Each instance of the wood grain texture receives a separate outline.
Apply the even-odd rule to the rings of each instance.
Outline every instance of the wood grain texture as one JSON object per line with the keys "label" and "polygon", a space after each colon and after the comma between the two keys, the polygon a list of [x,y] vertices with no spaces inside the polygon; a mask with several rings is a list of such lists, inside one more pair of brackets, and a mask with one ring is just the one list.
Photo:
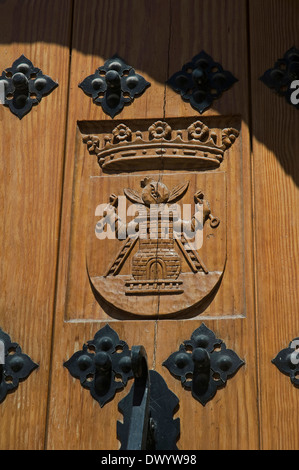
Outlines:
{"label": "wood grain texture", "polygon": [[[0,70],[7,68],[23,53],[60,85],[21,121],[5,107],[0,107],[1,130],[0,205],[2,228],[0,232],[1,266],[0,326],[41,366],[0,405],[0,449],[42,449],[45,445],[49,449],[117,449],[116,421],[121,418],[116,405],[128,392],[132,382],[102,409],[62,365],[65,361],[108,322],[129,345],[145,345],[150,367],[160,372],[180,400],[181,436],[177,446],[181,449],[298,449],[299,392],[270,361],[299,334],[298,253],[299,113],[257,79],[293,45],[298,46],[298,22],[299,8],[297,0],[211,0],[100,0],[51,0],[8,0],[0,2]],[[88,174],[99,167],[82,143],[82,126],[92,127],[96,120],[105,131],[112,121],[77,85],[116,52],[151,84],[144,94],[124,109],[112,122],[134,122],[148,120],[182,118],[207,119],[239,122],[240,137],[236,148],[225,162],[227,177],[227,263],[222,284],[210,306],[194,320],[119,320],[108,316],[95,301],[87,276],[85,237],[89,191],[86,184]],[[246,362],[205,407],[201,406],[161,364],[203,322]],[[240,80],[201,116],[164,82],[202,49]],[[52,345],[52,327],[56,282],[57,288]],[[59,240],[59,267],[55,276]],[[156,173],[162,181],[165,175],[162,170]],[[48,397],[49,371],[51,375],[50,393]],[[73,225],[76,244],[72,244]]]}
{"label": "wood grain texture", "polygon": [[299,167],[298,162],[299,136],[298,132],[299,120],[298,111],[264,85],[258,78],[278,60],[293,45],[298,46],[299,28],[298,23],[299,7],[298,2],[292,0],[287,2],[271,0],[260,1],[250,1],[251,72],[254,201],[256,258],[257,314],[259,366],[259,394],[261,425],[261,444],[263,449],[298,449],[299,441],[298,415],[299,409],[299,394],[288,378],[278,371],[271,361],[281,349],[285,348],[293,338],[298,337],[299,325],[298,265],[299,203]]}
{"label": "wood grain texture", "polygon": [[[0,405],[0,418],[1,424],[0,449],[43,449],[46,423],[47,399],[57,255],[65,133],[68,78],[68,62],[69,48],[60,44],[67,45],[70,39],[71,1],[13,1],[1,2],[0,11],[1,45],[0,64],[1,71],[10,66],[23,53],[34,65],[58,82],[59,86],[26,116],[21,121],[6,107],[0,106],[1,135],[0,198],[0,209],[2,224],[0,235],[1,257],[0,279],[1,285],[0,312],[0,327],[9,334],[40,367],[12,394]],[[46,45],[42,43],[45,38],[50,42]]]}
{"label": "wood grain texture", "polygon": [[[137,0],[121,2],[117,0],[99,2],[94,0],[87,2],[75,1],[71,69],[70,101],[66,153],[65,176],[63,196],[62,225],[60,241],[60,254],[58,276],[58,285],[53,352],[51,394],[49,406],[47,449],[116,449],[120,446],[116,436],[116,421],[122,417],[117,410],[118,401],[129,392],[131,381],[123,392],[119,393],[116,399],[101,408],[61,364],[80,348],[84,342],[93,338],[95,332],[107,323],[107,316],[101,323],[92,312],[83,322],[76,308],[67,316],[65,307],[68,294],[68,274],[70,259],[74,254],[77,259],[77,270],[72,280],[77,292],[71,291],[79,301],[79,305],[88,305],[95,302],[89,283],[86,268],[86,251],[83,237],[79,252],[70,252],[71,228],[71,218],[82,215],[82,225],[80,230],[85,231],[85,216],[86,206],[84,206],[89,189],[77,175],[81,165],[92,165],[94,156],[89,155],[82,141],[82,136],[77,131],[77,121],[112,121],[109,117],[85,95],[78,85],[86,76],[91,74],[110,57],[116,53],[120,56],[148,81],[152,84],[141,97],[135,99],[133,105],[125,107],[115,119],[123,121],[138,118],[160,118],[163,114],[165,83],[167,76],[169,18],[169,1],[164,1],[162,7],[160,1]],[[138,322],[132,321],[118,322],[109,317],[109,323],[130,346],[143,344],[147,351],[150,367],[153,367],[156,336],[155,322]],[[97,316],[100,307],[95,305]]]}
{"label": "wood grain texture", "polygon": [[[181,436],[179,449],[258,449],[258,431],[254,299],[252,252],[250,140],[248,126],[248,105],[246,11],[246,3],[230,1],[221,2],[175,1],[177,2],[140,1],[112,2],[75,2],[70,97],[60,248],[50,401],[49,405],[47,449],[114,449],[120,446],[116,438],[117,400],[111,402],[101,409],[86,390],[62,368],[62,364],[103,326],[107,321],[130,346],[141,344],[147,349],[150,367],[159,371],[180,399]],[[237,217],[231,212],[228,248],[227,282],[233,284],[233,290],[228,293],[225,288],[215,302],[214,316],[204,316],[208,324],[220,337],[246,361],[246,365],[205,408],[201,407],[160,364],[200,325],[202,319],[181,321],[153,321],[113,320],[103,316],[100,306],[95,304],[87,277],[84,238],[80,248],[81,230],[84,235],[86,221],[85,212],[88,201],[87,188],[82,177],[87,165],[87,174],[96,163],[88,153],[77,130],[77,120],[81,127],[96,120],[102,123],[111,119],[78,88],[78,83],[116,52],[151,83],[151,87],[130,106],[124,108],[117,118],[118,123],[136,119],[167,119],[171,117],[199,117],[178,95],[165,86],[166,79],[203,48],[242,81],[242,87],[239,82],[217,102],[206,114],[210,116],[222,114],[228,123],[239,115],[241,136],[238,149],[232,161],[241,160],[234,166],[228,165],[228,201],[243,201]],[[75,216],[83,223],[76,225],[77,250],[70,249],[72,222]],[[245,294],[245,310],[234,303]],[[70,289],[69,271],[72,260],[75,260]],[[229,306],[226,318],[222,315],[224,303]],[[240,276],[240,259],[244,267],[244,277]],[[66,313],[66,299],[73,307]],[[241,229],[243,233],[243,245],[239,246]],[[82,306],[88,306],[86,317]],[[118,397],[124,396],[128,391],[128,387]],[[159,178],[163,178],[163,171],[159,171]]]}
{"label": "wood grain texture", "polygon": [[[172,1],[172,20],[170,46],[170,75],[203,49],[225,68],[233,73],[239,80],[231,89],[225,92],[202,117],[219,114],[224,115],[227,123],[232,122],[235,114],[240,116],[241,123],[239,148],[236,154],[230,154],[227,160],[231,166],[226,167],[228,181],[227,190],[227,265],[222,284],[210,307],[195,320],[171,322],[159,320],[157,330],[157,365],[170,386],[180,398],[180,409],[177,414],[181,420],[181,437],[178,445],[180,449],[259,449],[256,366],[253,260],[250,147],[248,120],[249,115],[246,19],[246,2],[190,2],[182,1]],[[182,388],[180,383],[161,368],[161,363],[200,325],[202,321],[245,360],[246,365],[229,381],[224,389],[218,391],[214,399],[204,407],[194,400],[189,393]],[[180,96],[168,88],[166,99],[166,118],[178,114],[186,116],[194,115],[194,111],[188,103],[183,102]],[[235,302],[242,289],[245,295],[243,318],[232,317],[237,308]],[[224,305],[230,306],[231,316],[215,318],[222,311]],[[242,217],[240,222],[237,209],[233,209],[236,199],[242,202]],[[243,245],[237,250],[237,232],[243,231]],[[239,262],[244,263],[244,279],[240,278]],[[234,295],[230,291],[228,284],[234,284]],[[214,310],[218,312],[212,316],[209,312]],[[242,190],[238,190],[241,181]]]}

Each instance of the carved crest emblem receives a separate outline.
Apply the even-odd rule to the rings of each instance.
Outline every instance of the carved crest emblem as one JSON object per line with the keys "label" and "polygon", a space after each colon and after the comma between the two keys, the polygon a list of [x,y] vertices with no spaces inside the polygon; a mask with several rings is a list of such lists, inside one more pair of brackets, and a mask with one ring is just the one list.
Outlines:
{"label": "carved crest emblem", "polygon": [[190,315],[191,310],[208,302],[221,280],[224,271],[226,252],[226,174],[220,168],[226,150],[231,147],[239,133],[235,128],[225,128],[218,132],[213,131],[200,121],[196,121],[183,130],[174,129],[165,121],[157,121],[146,128],[137,130],[122,123],[115,127],[111,133],[102,136],[86,135],[82,139],[87,145],[89,152],[96,155],[102,174],[90,179],[91,193],[95,206],[89,225],[90,241],[87,256],[87,269],[93,291],[99,303],[110,306],[117,316],[125,315],[152,318],[157,316],[170,317],[184,317]]}

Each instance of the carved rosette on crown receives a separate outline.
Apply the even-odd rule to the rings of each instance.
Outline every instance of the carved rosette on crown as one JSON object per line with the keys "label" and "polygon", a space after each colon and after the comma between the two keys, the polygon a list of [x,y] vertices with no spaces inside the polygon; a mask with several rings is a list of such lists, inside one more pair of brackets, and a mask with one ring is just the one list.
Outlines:
{"label": "carved rosette on crown", "polygon": [[120,124],[114,128],[111,134],[105,135],[103,139],[90,135],[84,135],[83,141],[87,146],[90,153],[97,155],[99,164],[104,172],[112,173],[116,172],[154,169],[201,170],[210,170],[219,167],[223,159],[225,151],[230,148],[240,133],[235,128],[224,128],[219,138],[215,131],[209,129],[205,124],[198,120],[193,123],[185,130],[174,130],[165,121],[157,121],[150,126],[147,131],[133,131],[124,124]]}

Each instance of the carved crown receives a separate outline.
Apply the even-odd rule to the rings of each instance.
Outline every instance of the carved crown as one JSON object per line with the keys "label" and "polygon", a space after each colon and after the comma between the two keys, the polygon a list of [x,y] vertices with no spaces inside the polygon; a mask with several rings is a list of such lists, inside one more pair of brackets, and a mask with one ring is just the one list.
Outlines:
{"label": "carved crown", "polygon": [[173,130],[168,123],[161,121],[156,121],[145,131],[133,131],[123,123],[114,128],[111,134],[103,136],[103,140],[96,136],[86,135],[82,139],[87,145],[89,152],[97,155],[98,161],[104,172],[111,172],[154,169],[184,169],[203,170],[217,168],[221,164],[225,151],[232,146],[239,134],[235,128],[226,128],[222,130],[220,136],[201,121],[196,121],[184,130]]}

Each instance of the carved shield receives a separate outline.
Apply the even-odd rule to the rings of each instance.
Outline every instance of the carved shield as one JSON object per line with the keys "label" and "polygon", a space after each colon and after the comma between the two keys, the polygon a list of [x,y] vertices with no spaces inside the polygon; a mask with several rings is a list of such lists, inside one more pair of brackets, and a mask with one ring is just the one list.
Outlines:
{"label": "carved shield", "polygon": [[88,225],[88,238],[86,261],[88,274],[95,297],[104,308],[108,305],[118,317],[128,318],[137,316],[145,318],[162,317],[191,317],[195,307],[202,309],[209,303],[221,282],[226,262],[226,173],[221,167],[225,152],[233,143],[239,134],[234,128],[212,131],[200,121],[193,122],[183,130],[174,128],[164,121],[159,121],[141,129],[134,129],[121,122],[108,134],[96,136],[85,135],[83,139],[90,151],[96,155],[99,163],[99,173],[90,177],[90,200],[94,201],[94,210],[90,210]]}

